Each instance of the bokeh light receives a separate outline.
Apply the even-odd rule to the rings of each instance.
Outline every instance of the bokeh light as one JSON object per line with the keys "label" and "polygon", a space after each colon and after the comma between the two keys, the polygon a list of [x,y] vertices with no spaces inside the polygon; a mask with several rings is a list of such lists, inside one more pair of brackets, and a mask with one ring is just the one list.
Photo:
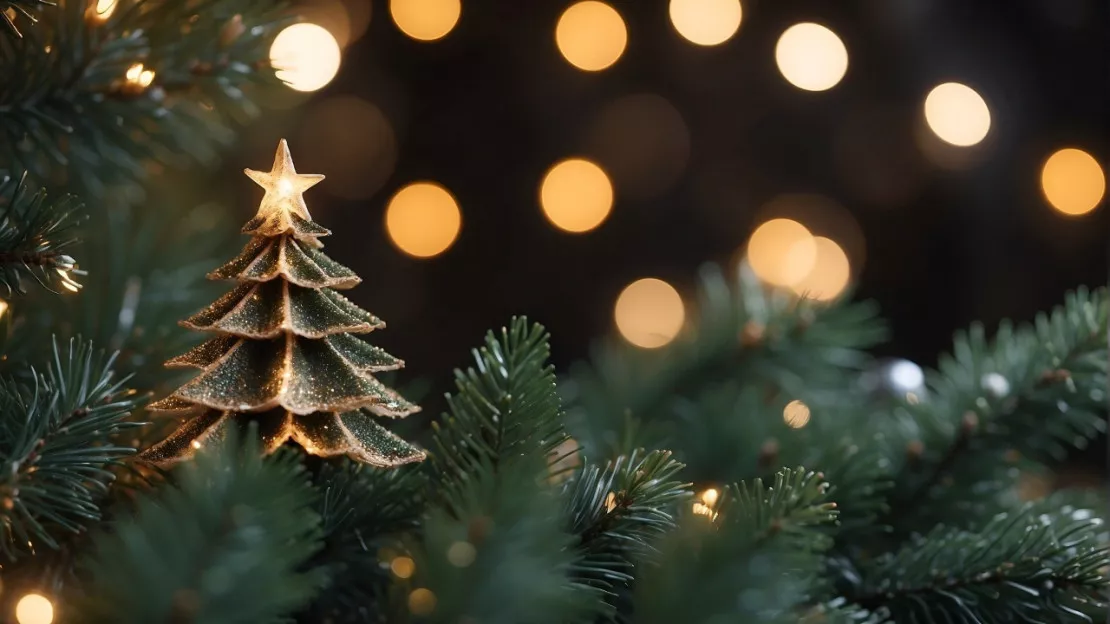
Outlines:
{"label": "bokeh light", "polygon": [[718,45],[730,39],[738,30],[742,17],[742,7],[739,0],[670,0],[669,9],[670,20],[678,33],[683,37],[693,43],[704,46]]}
{"label": "bokeh light", "polygon": [[346,199],[367,199],[380,190],[394,170],[398,153],[397,142],[393,128],[383,112],[374,104],[353,96],[341,96],[314,103],[302,118],[302,125],[297,132],[298,160],[308,171],[327,171],[326,182],[319,187],[329,194]]}
{"label": "bokeh light", "polygon": [[1075,148],[1065,148],[1055,152],[1044,163],[1041,174],[1041,186],[1046,199],[1052,207],[1063,214],[1075,216],[1086,214],[1097,207],[1105,194],[1106,180],[1104,172],[1096,159],[1085,151]]}
{"label": "bokeh light", "polygon": [[985,101],[978,93],[966,85],[952,82],[938,85],[927,95],[924,106],[925,119],[930,129],[942,140],[950,144],[962,147],[972,146],[980,142],[987,136],[991,123],[990,112]]}
{"label": "bokeh light", "polygon": [[437,599],[434,593],[430,590],[426,588],[418,588],[409,593],[408,602],[409,609],[414,615],[423,616],[429,615],[434,612],[437,603]]}
{"label": "bokeh light", "polygon": [[456,541],[451,544],[446,552],[446,558],[454,567],[464,568],[470,566],[476,558],[477,551],[472,543],[465,541]]}
{"label": "bokeh light", "polygon": [[341,60],[341,51],[335,37],[326,29],[318,25],[309,23],[299,23],[288,26],[276,36],[270,49],[270,59],[273,66],[277,68],[276,75],[292,89],[305,92],[318,90],[329,83],[337,74]]}
{"label": "bokeh light", "polygon": [[451,246],[457,237],[461,226],[461,215],[456,199],[442,186],[432,182],[417,182],[404,187],[390,199],[386,212],[386,225],[388,234],[393,243],[403,252],[418,258],[429,258],[441,254]]}
{"label": "bokeh light", "polygon": [[703,503],[711,507],[714,507],[718,501],[720,493],[716,488],[708,488],[700,493],[698,497],[700,498]]}
{"label": "bokeh light", "polygon": [[389,6],[392,19],[399,29],[411,38],[420,41],[433,41],[443,38],[453,29],[459,20],[461,12],[461,0],[390,0]]}
{"label": "bokeh light", "polygon": [[597,165],[585,159],[572,158],[558,163],[547,172],[541,184],[540,201],[543,212],[552,224],[565,231],[577,233],[589,231],[597,227],[606,219],[612,208],[614,195],[612,185],[606,173]]}
{"label": "bokeh light", "polygon": [[826,27],[815,23],[799,23],[788,28],[779,38],[775,51],[775,58],[778,68],[785,79],[793,85],[801,89],[811,91],[826,91],[839,83],[847,71],[848,63],[848,54],[843,42],[835,33]]}
{"label": "bokeh light", "polygon": [[833,240],[820,236],[813,237],[816,254],[811,271],[800,280],[791,284],[791,288],[800,296],[823,301],[829,301],[840,295],[848,285],[851,277],[851,266],[845,251]]}
{"label": "bokeh light", "polygon": [[658,348],[670,343],[678,334],[682,327],[685,319],[685,311],[682,299],[678,292],[667,282],[654,278],[644,278],[631,283],[622,291],[617,300],[614,315],[617,327],[620,333],[629,343],[642,348]]}
{"label": "bokeh light", "polygon": [[627,32],[625,24],[619,13],[610,5],[594,0],[586,0],[572,5],[565,10],[559,19],[556,28],[556,42],[559,50],[566,60],[576,67],[585,71],[600,71],[610,66],[618,60],[624,51],[627,43]]}
{"label": "bokeh light", "polygon": [[114,12],[120,0],[97,0],[90,6],[91,12],[91,16],[98,21],[106,21]]}
{"label": "bokeh light", "polygon": [[810,420],[810,409],[805,403],[800,400],[793,400],[785,406],[783,413],[783,420],[791,428],[799,429],[807,425]]}
{"label": "bokeh light", "polygon": [[22,597],[16,605],[15,613],[18,624],[51,624],[54,618],[54,610],[51,601],[42,595],[34,593],[30,593]]}
{"label": "bokeh light", "polygon": [[405,556],[400,556],[394,558],[390,563],[390,569],[394,575],[401,579],[407,579],[411,577],[415,571],[415,563],[412,558]]}
{"label": "bokeh light", "polygon": [[667,99],[655,94],[633,94],[616,99],[602,109],[589,128],[585,142],[588,150],[611,177],[617,191],[621,196],[636,199],[652,198],[671,188],[683,174],[690,157],[691,143],[689,130],[681,114]]}
{"label": "bokeh light", "polygon": [[783,218],[776,218],[763,223],[754,231],[749,239],[746,251],[746,258],[753,272],[762,280],[768,283],[781,286],[791,286],[802,281],[811,273],[817,260],[817,246],[813,236],[806,227],[794,220]]}

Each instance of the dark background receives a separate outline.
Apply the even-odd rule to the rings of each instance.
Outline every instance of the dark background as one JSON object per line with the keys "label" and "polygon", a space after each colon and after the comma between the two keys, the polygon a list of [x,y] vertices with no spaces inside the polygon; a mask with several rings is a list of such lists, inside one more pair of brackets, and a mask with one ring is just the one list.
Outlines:
{"label": "dark background", "polygon": [[[347,46],[337,79],[317,93],[286,97],[254,127],[225,170],[243,221],[255,212],[260,193],[237,167],[268,168],[277,138],[287,137],[300,172],[329,174],[345,159],[377,158],[379,145],[303,150],[317,132],[319,107],[335,96],[354,95],[376,105],[389,121],[397,160],[372,196],[348,201],[330,195],[327,181],[306,195],[314,217],[336,233],[326,241],[328,253],[365,278],[348,296],[390,323],[374,341],[407,361],[409,374],[445,382],[486,330],[522,313],[545,324],[553,334],[554,361],[559,368],[587,354],[590,341],[611,331],[614,299],[626,283],[654,275],[673,283],[688,300],[696,284],[696,267],[705,261],[731,262],[761,218],[764,204],[783,193],[816,193],[840,205],[857,225],[863,241],[853,260],[857,297],[877,300],[894,333],[882,352],[930,365],[950,344],[952,333],[977,318],[992,324],[1004,316],[1025,320],[1061,301],[1067,288],[1107,283],[1108,216],[1105,204],[1083,217],[1065,217],[1050,208],[1040,193],[1039,173],[1045,158],[1060,147],[1079,147],[1106,162],[1109,59],[1107,3],[1100,0],[977,0],[745,1],[741,30],[724,45],[702,48],[681,38],[670,24],[665,0],[611,0],[627,23],[629,43],[619,62],[603,72],[583,73],[561,58],[552,33],[566,1],[463,0],[462,19],[446,38],[431,44],[412,40],[393,25],[385,2],[374,2],[367,32]],[[581,236],[559,232],[540,214],[537,185],[550,165],[574,154],[606,161],[591,130],[614,100],[633,94],[661,95],[681,117],[677,139],[670,135],[628,138],[637,148],[681,161],[683,124],[689,153],[674,182],[652,197],[617,182],[615,208],[601,228]],[[394,249],[383,228],[386,201],[402,185],[420,179],[436,179],[456,195],[463,215],[462,234],[447,252],[429,260],[413,259]],[[783,30],[797,21],[817,21],[837,32],[849,51],[849,70],[841,83],[827,92],[809,93],[787,84],[774,65],[774,45]],[[922,102],[932,86],[949,80],[971,85],[986,99],[993,119],[987,139],[971,149],[931,152],[922,128]]]}

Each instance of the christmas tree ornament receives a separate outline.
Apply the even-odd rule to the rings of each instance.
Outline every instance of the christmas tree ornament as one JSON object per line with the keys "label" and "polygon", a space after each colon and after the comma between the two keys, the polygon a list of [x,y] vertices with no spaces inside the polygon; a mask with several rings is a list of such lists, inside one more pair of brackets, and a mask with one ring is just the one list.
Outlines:
{"label": "christmas tree ornament", "polygon": [[354,272],[322,254],[319,238],[331,232],[312,221],[302,194],[323,179],[322,175],[297,174],[285,140],[280,141],[271,171],[246,170],[246,174],[266,191],[257,213],[241,230],[252,237],[238,256],[209,274],[210,279],[235,281],[238,285],[208,307],[180,323],[185,327],[214,335],[191,350],[166,362],[166,366],[199,368],[200,373],[169,396],[150,405],[151,410],[186,413],[188,417],[176,432],[144,453],[147,461],[169,463],[187,458],[210,441],[224,436],[229,428],[256,422],[267,453],[291,439],[311,454],[326,457],[344,455],[369,464],[386,467],[422,460],[426,454],[374,421],[376,417],[400,418],[420,410],[374,378],[373,373],[401,368],[404,362],[354,336],[384,327],[384,322],[349,301],[335,290],[350,288],[362,281]]}

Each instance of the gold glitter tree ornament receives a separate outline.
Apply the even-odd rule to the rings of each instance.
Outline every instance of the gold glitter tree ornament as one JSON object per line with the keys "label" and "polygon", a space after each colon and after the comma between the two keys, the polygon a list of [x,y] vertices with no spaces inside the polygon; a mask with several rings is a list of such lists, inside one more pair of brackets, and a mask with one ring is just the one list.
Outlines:
{"label": "gold glitter tree ornament", "polygon": [[403,417],[420,410],[374,378],[373,373],[401,368],[404,362],[352,335],[385,327],[382,321],[333,290],[353,287],[361,281],[355,273],[324,255],[318,238],[331,233],[312,221],[302,194],[325,176],[297,174],[285,140],[280,141],[271,172],[244,171],[266,191],[257,214],[241,230],[252,237],[238,256],[209,274],[209,279],[238,281],[238,286],[205,309],[182,322],[184,327],[216,335],[189,351],[168,361],[166,366],[198,368],[200,373],[169,396],[150,405],[151,410],[186,413],[187,419],[172,435],[143,453],[146,460],[164,464],[186,459],[208,442],[224,435],[228,429],[257,421],[265,452],[271,452],[291,438],[310,454],[326,457],[344,455],[372,465],[389,467],[424,459],[424,452],[379,425],[374,417]]}

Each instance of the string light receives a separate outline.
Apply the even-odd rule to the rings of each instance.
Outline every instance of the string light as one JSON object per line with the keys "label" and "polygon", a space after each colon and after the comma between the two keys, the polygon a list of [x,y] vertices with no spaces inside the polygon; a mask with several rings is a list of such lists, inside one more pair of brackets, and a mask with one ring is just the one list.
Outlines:
{"label": "string light", "polygon": [[341,51],[336,38],[326,29],[318,25],[309,23],[299,23],[288,26],[275,37],[270,49],[270,62],[277,70],[275,75],[294,90],[305,92],[318,90],[328,84],[337,74],[341,60]]}
{"label": "string light", "polygon": [[711,508],[716,506],[719,498],[719,491],[715,488],[708,488],[699,494],[698,498],[700,498],[703,503]]}
{"label": "string light", "polygon": [[584,0],[568,7],[559,18],[556,28],[556,43],[563,57],[574,66],[585,71],[600,71],[614,64],[623,53],[627,43],[627,33],[625,24],[619,13],[610,5],[594,0]]}
{"label": "string light", "polygon": [[786,405],[783,412],[783,420],[791,428],[799,429],[806,426],[810,420],[810,410],[808,406],[800,400],[793,400]]}
{"label": "string light", "polygon": [[457,238],[461,225],[461,215],[456,199],[442,186],[433,182],[417,182],[404,187],[390,199],[386,212],[386,226],[389,237],[400,250],[409,255],[419,258],[428,258],[436,256],[447,250]]}
{"label": "string light", "polygon": [[801,296],[822,301],[832,300],[842,293],[848,285],[851,274],[849,260],[844,250],[834,241],[825,237],[818,236],[813,238],[816,253],[814,262],[810,271],[806,276],[791,285],[795,293]]}
{"label": "string light", "polygon": [[389,6],[392,19],[400,30],[413,39],[428,42],[443,38],[454,28],[460,18],[461,10],[461,0],[390,0]]}
{"label": "string light", "polygon": [[790,27],[781,35],[776,46],[775,55],[776,63],[781,73],[788,82],[801,89],[811,91],[825,91],[839,83],[845,74],[848,66],[848,54],[843,42],[833,31],[824,26],[814,23],[801,23]]}
{"label": "string light", "polygon": [[1076,216],[1085,214],[1095,209],[1103,198],[1106,188],[1106,177],[1097,160],[1087,152],[1076,148],[1065,148],[1055,152],[1044,163],[1041,174],[1041,184],[1044,195],[1049,204],[1058,211],[1067,215]]}
{"label": "string light", "polygon": [[404,556],[399,556],[392,559],[390,563],[390,571],[396,576],[401,579],[407,579],[411,577],[415,571],[415,563],[410,557]]}
{"label": "string light", "polygon": [[54,610],[51,601],[42,595],[35,593],[31,593],[22,597],[18,602],[15,609],[16,621],[20,624],[51,624],[54,618]]}
{"label": "string light", "polygon": [[629,343],[642,348],[659,348],[669,343],[677,336],[683,325],[685,314],[682,298],[674,288],[666,282],[655,278],[644,278],[629,284],[620,294],[616,302],[614,314],[617,327],[620,333]]}
{"label": "string light", "polygon": [[742,7],[739,0],[669,0],[669,15],[673,26],[680,35],[694,44],[705,46],[719,45],[732,37],[738,30],[742,17]]}
{"label": "string light", "polygon": [[96,21],[102,22],[107,21],[114,12],[118,4],[119,0],[95,0],[89,7],[88,16],[92,18]]}
{"label": "string light", "polygon": [[409,609],[414,615],[423,616],[429,615],[434,612],[437,603],[437,599],[435,595],[431,590],[424,588],[418,588],[409,593],[408,602]]}
{"label": "string light", "polygon": [[126,79],[128,84],[140,90],[144,89],[152,83],[155,76],[155,71],[146,69],[142,63],[135,63],[129,67],[125,74]]}
{"label": "string light", "polygon": [[581,233],[595,229],[606,219],[613,205],[613,187],[607,175],[598,165],[583,159],[567,159],[553,166],[546,174],[541,185],[540,198],[541,206],[548,220],[558,228],[568,232]]}
{"label": "string light", "polygon": [[796,221],[784,218],[776,218],[763,223],[754,231],[749,239],[746,251],[747,260],[753,272],[762,280],[768,283],[780,286],[791,286],[802,281],[811,273],[817,260],[817,246],[812,235],[807,228]]}
{"label": "string light", "polygon": [[0,318],[8,311],[9,305],[7,301],[0,299]]}
{"label": "string light", "polygon": [[972,146],[982,141],[989,132],[991,121],[989,108],[981,96],[974,89],[959,83],[951,82],[939,85],[930,91],[925,100],[924,109],[925,118],[929,127],[938,138],[950,144],[962,147]]}

